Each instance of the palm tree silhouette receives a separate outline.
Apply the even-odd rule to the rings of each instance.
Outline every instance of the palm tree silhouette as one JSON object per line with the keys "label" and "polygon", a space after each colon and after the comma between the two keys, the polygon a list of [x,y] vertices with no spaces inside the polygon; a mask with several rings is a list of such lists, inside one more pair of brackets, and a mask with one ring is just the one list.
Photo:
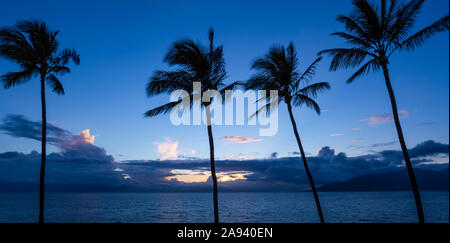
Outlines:
{"label": "palm tree silhouette", "polygon": [[[329,82],[321,82],[310,84],[310,80],[315,73],[316,65],[321,59],[321,57],[317,58],[302,74],[296,70],[299,61],[292,41],[286,49],[284,46],[273,46],[265,56],[257,59],[252,64],[251,69],[256,69],[257,73],[252,76],[245,84],[245,90],[253,89],[266,90],[266,92],[273,90],[278,90],[279,97],[278,100],[286,103],[294,132],[302,158],[303,162],[315,200],[321,224],[324,220],[319,198],[307,161],[306,156],[300,138],[292,110],[292,106],[299,106],[304,105],[315,110],[320,116],[320,108],[314,99],[319,92],[330,88]],[[267,103],[266,108],[271,106]]]}
{"label": "palm tree silhouette", "polygon": [[338,32],[331,34],[343,38],[354,47],[350,48],[341,48],[322,50],[319,54],[328,54],[333,57],[330,67],[331,72],[341,68],[358,67],[368,56],[370,60],[360,67],[346,82],[351,83],[357,78],[371,71],[377,71],[382,69],[391,102],[393,115],[396,128],[415,199],[419,222],[423,224],[424,218],[420,195],[416,181],[413,169],[407,149],[399,119],[396,101],[390,79],[388,66],[391,55],[401,51],[412,51],[419,47],[429,38],[437,33],[449,30],[449,17],[448,15],[438,20],[432,24],[414,34],[410,35],[412,29],[425,0],[413,0],[406,3],[400,3],[394,0],[381,0],[381,6],[377,6],[368,2],[367,0],[353,0],[354,9],[349,16],[339,15],[336,20],[345,25],[347,32]]}
{"label": "palm tree silhouette", "polygon": [[51,31],[46,23],[38,20],[31,21],[20,21],[14,26],[0,28],[0,56],[19,65],[21,71],[13,72],[9,72],[1,76],[1,81],[5,89],[24,83],[37,76],[40,76],[41,92],[42,118],[42,131],[40,180],[39,223],[44,223],[44,185],[46,162],[46,127],[47,123],[46,114],[45,87],[46,82],[53,91],[59,95],[64,95],[64,89],[57,76],[65,74],[70,72],[70,68],[67,66],[71,60],[78,65],[80,61],[79,54],[73,49],[64,49],[58,53],[59,44],[56,38],[59,31]]}
{"label": "palm tree silhouette", "polygon": [[[151,79],[146,88],[147,96],[151,96],[173,92],[177,90],[183,90],[189,93],[190,102],[188,106],[192,106],[194,102],[201,102],[201,106],[205,108],[207,121],[207,128],[209,141],[210,155],[211,176],[213,184],[214,223],[218,223],[219,219],[217,180],[215,169],[214,144],[211,120],[211,113],[210,106],[212,101],[208,102],[202,102],[196,98],[193,86],[194,82],[201,82],[201,92],[203,93],[209,90],[217,90],[223,95],[225,91],[232,89],[240,83],[235,82],[227,86],[223,82],[226,77],[225,63],[223,53],[223,46],[214,47],[214,31],[211,27],[209,31],[209,46],[205,47],[201,44],[188,39],[176,41],[169,49],[163,60],[171,66],[177,66],[178,69],[171,71],[155,71]],[[168,112],[179,105],[183,105],[181,100],[174,102],[170,102],[164,105],[157,107],[146,112],[144,116],[151,117]],[[180,107],[183,109],[189,107]]]}

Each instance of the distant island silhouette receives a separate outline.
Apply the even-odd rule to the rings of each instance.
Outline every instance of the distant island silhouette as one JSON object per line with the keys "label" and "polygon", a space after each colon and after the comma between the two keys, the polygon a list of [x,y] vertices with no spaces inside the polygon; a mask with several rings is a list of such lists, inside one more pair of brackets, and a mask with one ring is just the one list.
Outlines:
{"label": "distant island silhouette", "polygon": [[[411,186],[408,180],[408,175],[406,171],[402,170],[392,171],[381,173],[368,174],[350,179],[346,181],[328,184],[318,188],[318,190],[323,192],[354,191],[403,191],[410,190]],[[415,168],[419,189],[425,191],[449,191],[449,170],[445,169],[440,171],[435,171],[419,169]]]}

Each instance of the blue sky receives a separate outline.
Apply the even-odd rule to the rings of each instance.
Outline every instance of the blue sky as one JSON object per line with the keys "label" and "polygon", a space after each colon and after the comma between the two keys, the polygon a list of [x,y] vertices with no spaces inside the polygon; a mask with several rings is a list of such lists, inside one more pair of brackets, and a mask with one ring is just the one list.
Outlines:
{"label": "blue sky", "polygon": [[[345,46],[344,42],[328,35],[344,28],[334,20],[337,14],[348,14],[351,9],[350,1],[281,1],[255,1],[229,1],[225,2],[213,1],[92,1],[11,1],[2,4],[0,11],[0,26],[12,25],[20,19],[37,18],[47,22],[53,29],[61,31],[59,35],[62,47],[76,48],[81,56],[81,65],[72,68],[72,73],[61,78],[66,91],[65,97],[47,92],[47,116],[49,121],[75,134],[87,129],[95,136],[95,144],[118,160],[159,159],[158,144],[178,141],[177,154],[205,158],[209,156],[206,127],[173,127],[167,114],[151,119],[143,118],[144,111],[169,101],[167,96],[146,98],[145,87],[154,70],[168,68],[161,60],[172,41],[185,37],[205,42],[209,26],[215,27],[217,43],[223,44],[229,77],[228,82],[247,79],[252,73],[249,69],[251,60],[264,54],[273,43],[286,44],[293,40],[299,53],[302,69],[308,66],[322,49]],[[318,102],[325,111],[320,117],[308,109],[296,109],[295,114],[305,150],[314,155],[325,145],[353,156],[365,154],[372,149],[398,149],[396,132],[392,121],[372,126],[362,120],[374,116],[390,113],[390,105],[382,75],[378,73],[368,75],[347,86],[345,81],[353,71],[328,72],[329,58],[324,58],[318,69],[314,81],[329,81],[333,89],[320,95]],[[400,109],[408,111],[402,120],[408,148],[429,139],[445,144],[449,143],[449,65],[448,32],[435,36],[414,53],[403,53],[391,58],[391,77]],[[217,157],[240,156],[264,158],[275,152],[284,155],[298,150],[285,107],[281,106],[279,113],[279,131],[275,137],[262,137],[263,141],[241,144],[226,142],[222,137],[235,136],[258,139],[258,127],[214,127]],[[39,85],[36,79],[8,90],[0,90],[0,120],[8,114],[21,114],[34,121],[40,121]],[[0,134],[0,152],[15,151],[28,153],[41,148],[38,141]],[[426,2],[417,26],[418,30],[449,12],[448,0],[435,0]],[[17,70],[17,66],[0,59],[0,73]],[[369,147],[381,143],[392,144],[384,147]],[[59,151],[58,147],[50,145],[50,152]]]}

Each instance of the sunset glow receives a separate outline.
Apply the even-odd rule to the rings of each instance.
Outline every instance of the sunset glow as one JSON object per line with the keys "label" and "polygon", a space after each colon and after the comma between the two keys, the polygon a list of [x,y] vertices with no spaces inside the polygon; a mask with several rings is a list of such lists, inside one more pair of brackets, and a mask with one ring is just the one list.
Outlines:
{"label": "sunset glow", "polygon": [[[174,175],[164,177],[164,179],[168,181],[173,180],[186,183],[195,183],[206,182],[210,176],[210,171],[190,170],[176,169],[169,172]],[[229,172],[218,172],[217,177],[219,182],[227,182],[241,180],[247,180],[246,176],[251,175],[251,172],[243,171],[231,171]]]}

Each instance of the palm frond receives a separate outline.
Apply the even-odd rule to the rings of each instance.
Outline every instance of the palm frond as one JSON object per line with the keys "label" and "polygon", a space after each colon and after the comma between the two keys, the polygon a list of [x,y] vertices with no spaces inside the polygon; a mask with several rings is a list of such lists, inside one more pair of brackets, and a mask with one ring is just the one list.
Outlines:
{"label": "palm frond", "polygon": [[67,65],[70,60],[71,60],[77,65],[81,64],[80,63],[80,56],[75,49],[64,49],[56,59],[60,65]]}
{"label": "palm frond", "polygon": [[[223,81],[226,77],[225,63],[223,53],[223,46],[214,47],[214,31],[211,27],[208,34],[209,46],[205,47],[200,43],[196,43],[189,39],[179,40],[172,44],[164,58],[164,62],[177,67],[177,71],[156,71],[152,76],[150,81],[147,86],[146,91],[147,95],[151,96],[166,93],[170,93],[177,90],[184,90],[190,95],[190,107],[196,102],[202,102],[193,99],[193,86],[194,82],[201,82],[202,92],[209,90],[230,89],[239,84],[237,82],[223,88],[224,84]],[[155,116],[159,114],[166,113],[181,102],[181,100],[176,102],[171,102],[148,111],[144,114],[148,117]]]}
{"label": "palm frond", "polygon": [[329,83],[327,82],[319,82],[307,86],[299,90],[297,93],[300,94],[310,97],[317,97],[318,92],[319,92],[330,89],[331,87]]}
{"label": "palm frond", "polygon": [[195,73],[199,80],[204,79],[208,76],[209,66],[208,53],[202,45],[198,44],[191,40],[179,40],[174,43],[169,49],[164,59],[165,62],[172,66],[175,65],[179,65],[188,71]]}
{"label": "palm frond", "polygon": [[182,102],[182,100],[178,100],[180,101],[171,102],[152,109],[147,111],[144,115],[147,117],[152,117],[156,116],[160,114],[164,114],[170,111],[175,107]]}
{"label": "palm frond", "polygon": [[[251,76],[244,86],[246,90],[253,89],[264,90],[267,92],[274,90],[278,90],[278,96],[277,101],[284,101],[288,103],[292,102],[295,96],[298,94],[306,96],[310,95],[314,97],[316,96],[318,92],[330,88],[329,84],[324,82],[310,85],[302,88],[300,86],[301,81],[305,81],[307,85],[315,73],[317,64],[322,60],[321,56],[316,58],[302,74],[297,70],[298,60],[294,46],[291,41],[288,47],[285,48],[280,45],[275,45],[271,47],[266,55],[255,60],[252,65],[252,69],[256,69],[258,72]],[[264,97],[257,101],[260,102],[264,100]]]}
{"label": "palm frond", "polygon": [[293,97],[293,105],[296,106],[300,106],[305,105],[309,108],[310,108],[314,109],[320,116],[320,108],[318,104],[311,98],[306,95],[298,93]]}
{"label": "palm frond", "polygon": [[362,63],[366,56],[371,56],[376,57],[375,54],[369,52],[358,48],[337,48],[331,49],[324,50],[318,53],[318,55],[327,54],[332,56],[332,61],[329,70],[331,71],[335,71],[340,68],[354,67]]}
{"label": "palm frond", "polygon": [[410,51],[412,51],[419,47],[427,40],[435,34],[445,31],[449,31],[449,15],[446,16],[438,20],[429,26],[423,29],[412,35],[397,46],[396,47],[395,49]]}
{"label": "palm frond", "polygon": [[[230,84],[218,91],[222,96],[222,97],[226,97],[225,94],[226,91],[228,90],[232,90],[236,88],[237,87],[242,85],[242,82],[238,81],[234,82]],[[227,100],[223,99],[223,103],[224,102]]]}
{"label": "palm frond", "polygon": [[26,34],[29,41],[34,51],[41,59],[41,61],[46,60],[51,58],[56,51],[58,47],[58,42],[56,41],[56,37],[59,31],[52,32],[48,27],[48,26],[45,22],[38,20],[25,20],[19,21],[16,25],[17,29]]}
{"label": "palm frond", "polygon": [[370,39],[374,41],[379,41],[382,37],[382,32],[381,25],[377,11],[377,7],[372,5],[368,0],[353,0],[353,4],[355,8],[353,12],[353,19],[366,31],[366,35],[370,36]]}
{"label": "palm frond", "polygon": [[368,73],[371,71],[377,71],[380,67],[377,59],[373,59],[371,60],[359,68],[346,82],[348,83],[352,83],[353,81],[359,77]]}
{"label": "palm frond", "polygon": [[57,64],[59,65],[54,65],[49,68],[48,71],[49,73],[53,73],[59,75],[61,75],[66,74],[71,72],[70,68],[66,66],[64,66]]}
{"label": "palm frond", "polygon": [[2,28],[0,28],[0,56],[16,63],[21,67],[22,71],[9,73],[3,76],[3,82],[5,87],[10,87],[17,83],[27,80],[36,74],[46,75],[47,81],[58,94],[63,94],[64,90],[55,75],[61,75],[70,72],[70,69],[66,66],[71,59],[75,64],[79,64],[80,60],[79,54],[73,49],[64,49],[57,55],[58,46],[57,36],[60,31],[51,31],[46,23],[38,20],[26,20],[17,22],[14,26]]}
{"label": "palm frond", "polygon": [[[270,107],[274,105],[280,101],[280,97],[275,98],[277,99],[270,100],[270,103],[267,103],[262,106],[254,113],[249,116],[250,120],[251,119],[258,115],[266,115],[266,117],[270,116],[271,112],[272,112]],[[260,99],[256,102],[261,102],[265,100],[269,100],[269,97],[264,98],[266,99]],[[275,107],[276,110],[279,107]]]}
{"label": "palm frond", "polygon": [[335,32],[330,35],[332,35],[340,37],[346,39],[347,42],[351,44],[355,45],[362,49],[370,49],[374,48],[370,43],[365,40],[353,35],[343,32]]}
{"label": "palm frond", "polygon": [[211,63],[209,79],[209,88],[212,89],[219,89],[223,87],[223,81],[227,76],[223,51],[223,46],[218,46],[217,48],[213,48],[213,50],[209,57],[210,59],[211,57],[210,63]]}
{"label": "palm frond", "polygon": [[279,66],[283,65],[281,60],[285,58],[285,54],[284,49],[281,45],[275,45],[270,48],[269,53],[262,57],[256,59],[252,62],[251,69],[254,69],[263,72],[269,73],[273,75],[275,75],[280,71]]}
{"label": "palm frond", "polygon": [[294,84],[294,88],[296,88],[301,81],[304,81],[309,82],[311,78],[315,75],[316,71],[316,66],[322,59],[322,57],[320,56],[314,60],[312,64],[304,71]]}
{"label": "palm frond", "polygon": [[281,87],[278,86],[277,82],[275,82],[271,76],[264,73],[259,73],[252,75],[252,76],[244,85],[245,90],[269,90],[272,88],[275,90],[279,90]]}
{"label": "palm frond", "polygon": [[422,7],[425,0],[411,0],[406,3],[398,4],[392,11],[392,22],[385,31],[385,35],[384,39],[388,42],[388,45],[392,45],[394,43],[398,43],[406,37],[413,26]]}
{"label": "palm frond", "polygon": [[64,89],[61,83],[56,76],[52,74],[48,74],[46,77],[47,84],[51,87],[53,92],[57,93],[59,95],[64,95],[65,93]]}
{"label": "palm frond", "polygon": [[369,42],[371,41],[370,37],[362,27],[354,20],[351,17],[343,15],[338,15],[337,20],[337,21],[342,23],[345,25],[345,29],[349,32],[352,33],[361,39],[365,40],[365,41]]}
{"label": "palm frond", "polygon": [[192,91],[192,86],[193,78],[190,73],[182,70],[174,71],[163,71],[157,70],[159,71],[155,71],[151,79],[146,88],[147,96],[151,96],[165,93],[169,93],[179,89],[182,89],[188,91]]}
{"label": "palm frond", "polygon": [[32,47],[28,42],[26,36],[19,31],[16,27],[5,27],[0,29],[0,56],[9,60],[17,63],[25,69],[25,66],[32,66],[36,65],[39,61],[37,54],[34,51]]}
{"label": "palm frond", "polygon": [[1,76],[1,81],[3,84],[3,88],[7,89],[16,85],[24,83],[28,81],[34,76],[37,74],[32,70],[28,70],[27,68],[27,70],[16,72],[9,72]]}

